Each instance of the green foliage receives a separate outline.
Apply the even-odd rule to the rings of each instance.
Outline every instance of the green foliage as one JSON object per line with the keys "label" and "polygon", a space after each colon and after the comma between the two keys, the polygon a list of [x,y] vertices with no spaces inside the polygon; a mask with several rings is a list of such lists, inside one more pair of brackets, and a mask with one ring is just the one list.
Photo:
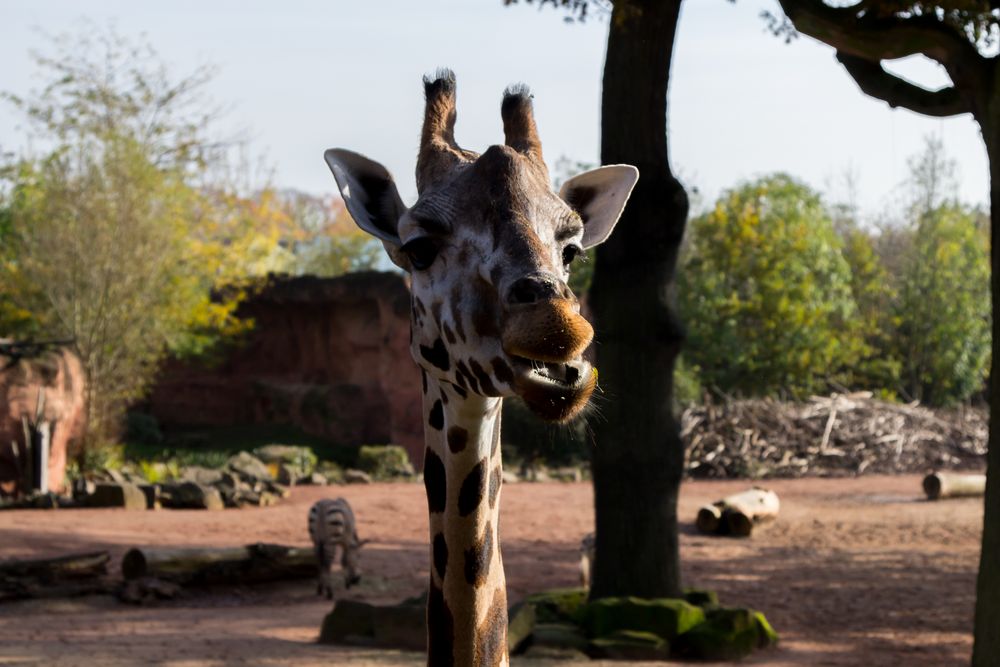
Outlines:
{"label": "green foliage", "polygon": [[542,463],[552,466],[573,465],[590,459],[588,430],[585,418],[579,418],[568,424],[555,424],[544,421],[532,413],[520,399],[505,399],[502,410],[502,432],[503,444],[507,461],[527,466]]}
{"label": "green foliage", "polygon": [[710,389],[749,396],[781,392],[797,396],[824,389],[834,370],[846,367],[858,356],[857,346],[844,332],[856,318],[857,310],[852,296],[850,268],[841,253],[841,243],[817,194],[788,176],[780,174],[753,181],[723,195],[713,210],[691,221],[691,238],[678,279],[679,308],[690,331],[685,356],[697,368],[703,384]]}
{"label": "green foliage", "polygon": [[977,226],[974,212],[952,205],[944,205],[923,215],[914,228],[913,243],[905,263],[896,313],[898,328],[895,338],[897,355],[902,361],[901,384],[906,395],[930,404],[943,405],[966,399],[982,387],[989,368],[991,337],[990,266],[987,233]]}
{"label": "green foliage", "polygon": [[859,354],[856,363],[845,371],[843,381],[849,387],[878,391],[886,398],[893,396],[898,386],[901,364],[898,351],[893,344],[895,323],[892,312],[898,297],[896,282],[888,272],[869,234],[853,225],[843,231],[843,255],[850,268],[851,293],[857,308],[858,317],[854,318],[847,332],[857,341]]}
{"label": "green foliage", "polygon": [[414,472],[407,453],[402,447],[395,445],[378,446],[374,445],[365,445],[359,448],[357,464],[359,469],[372,475],[375,480],[388,480],[402,476],[412,476]]}

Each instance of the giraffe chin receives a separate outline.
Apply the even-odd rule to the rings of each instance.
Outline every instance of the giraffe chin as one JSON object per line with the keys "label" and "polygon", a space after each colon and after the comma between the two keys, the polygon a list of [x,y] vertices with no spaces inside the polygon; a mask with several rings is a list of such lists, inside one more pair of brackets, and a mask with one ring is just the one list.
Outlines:
{"label": "giraffe chin", "polygon": [[577,359],[556,363],[536,361],[520,357],[514,357],[515,367],[514,391],[523,400],[530,410],[543,419],[555,422],[565,422],[576,416],[587,405],[596,385],[596,378],[591,364],[583,359]]}

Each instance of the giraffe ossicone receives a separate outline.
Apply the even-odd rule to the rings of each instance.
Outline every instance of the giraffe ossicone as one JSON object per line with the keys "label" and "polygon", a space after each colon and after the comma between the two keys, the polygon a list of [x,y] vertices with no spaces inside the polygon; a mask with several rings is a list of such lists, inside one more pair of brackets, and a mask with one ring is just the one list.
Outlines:
{"label": "giraffe ossicone", "polygon": [[567,285],[571,264],[583,251],[608,239],[638,178],[637,168],[627,165],[606,166],[572,177],[555,194],[542,155],[529,89],[521,84],[506,89],[500,108],[506,142],[480,154],[461,148],[454,139],[456,77],[447,69],[424,79],[426,105],[416,171],[418,199],[409,209],[403,203],[390,173],[382,165],[352,151],[330,148],[324,155],[351,215],[359,227],[381,240],[390,259],[409,274],[411,287],[411,353],[422,372],[426,443],[424,473],[430,519],[431,571],[428,607],[428,665],[508,665],[506,592],[498,532],[501,483],[500,410],[503,397],[520,397],[533,412],[550,421],[565,421],[577,415],[588,402],[596,383],[596,371],[582,355],[593,339],[593,328],[580,314],[579,303]]}

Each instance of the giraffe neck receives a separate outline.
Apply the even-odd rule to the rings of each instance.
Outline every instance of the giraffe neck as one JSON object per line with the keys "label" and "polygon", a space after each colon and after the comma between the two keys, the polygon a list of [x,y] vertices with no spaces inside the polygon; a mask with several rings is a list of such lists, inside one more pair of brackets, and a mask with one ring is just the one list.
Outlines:
{"label": "giraffe neck", "polygon": [[428,665],[507,665],[507,612],[505,580],[499,546],[498,529],[501,477],[500,416],[502,399],[470,395],[451,384],[431,382],[424,396],[424,413],[426,417],[424,478],[428,501],[431,548],[431,574],[427,613],[428,631]]}

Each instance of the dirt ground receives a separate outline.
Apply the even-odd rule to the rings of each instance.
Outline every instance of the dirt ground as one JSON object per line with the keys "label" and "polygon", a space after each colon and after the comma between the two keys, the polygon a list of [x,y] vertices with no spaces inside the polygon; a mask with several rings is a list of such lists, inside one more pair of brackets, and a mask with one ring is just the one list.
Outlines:
{"label": "dirt ground", "polygon": [[[806,479],[769,482],[782,499],[780,519],[748,540],[705,537],[685,528],[680,535],[685,585],[715,589],[724,603],[761,608],[781,635],[781,644],[743,662],[752,665],[904,665],[911,667],[969,664],[982,512],[982,499],[922,502],[919,476],[871,477],[855,479]],[[423,665],[420,654],[327,647],[314,644],[319,625],[330,604],[316,598],[311,580],[276,585],[188,594],[177,600],[144,607],[124,605],[107,596],[53,601],[38,600],[0,605],[0,665],[170,665],[179,667],[239,664],[266,665]],[[165,511],[138,513],[110,510],[15,511],[0,513],[0,558],[46,556],[98,548],[109,548],[117,561],[128,547],[139,545],[237,545],[259,541],[307,545],[306,508],[319,497],[343,495],[350,500],[358,515],[362,537],[374,540],[364,549],[365,580],[348,597],[392,603],[421,592],[428,577],[425,503],[422,484],[375,484],[368,486],[296,488],[291,499],[276,507],[215,512]],[[578,542],[593,524],[592,491],[589,484],[507,484],[503,491],[503,551],[512,603],[532,591],[577,584]],[[689,526],[699,505],[747,487],[746,481],[684,483],[679,510],[683,522]],[[568,664],[514,659],[514,665]]]}

